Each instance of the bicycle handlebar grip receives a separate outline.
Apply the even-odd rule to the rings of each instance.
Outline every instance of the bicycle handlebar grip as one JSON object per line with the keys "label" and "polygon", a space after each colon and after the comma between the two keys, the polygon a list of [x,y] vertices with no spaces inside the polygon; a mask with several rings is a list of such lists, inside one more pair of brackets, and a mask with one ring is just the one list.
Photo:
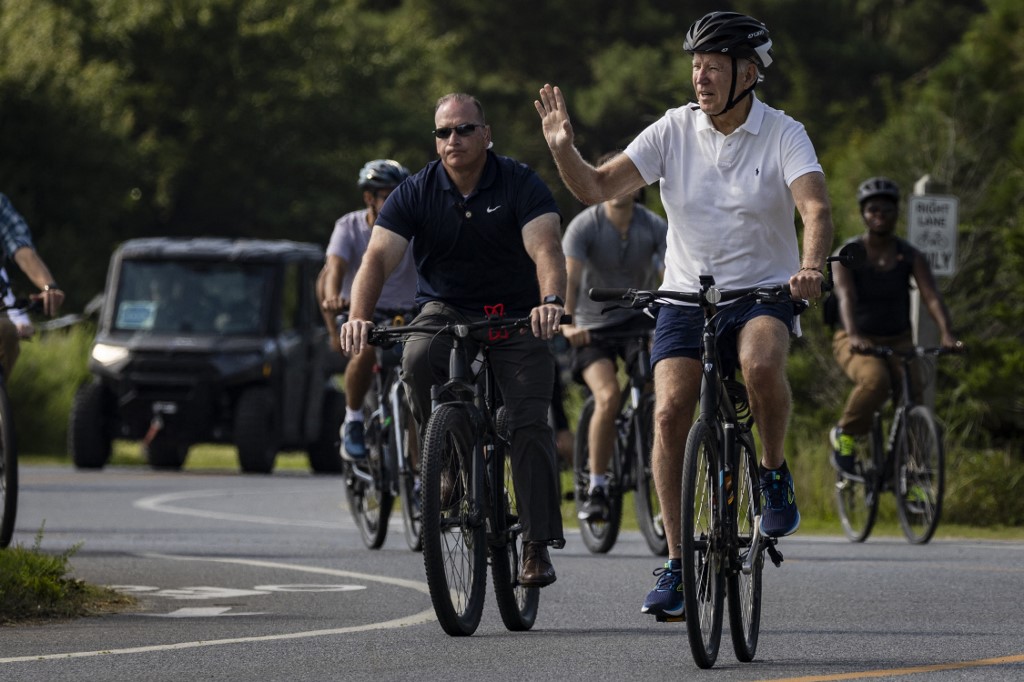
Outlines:
{"label": "bicycle handlebar grip", "polygon": [[596,302],[600,302],[622,300],[626,300],[630,291],[629,289],[615,288],[604,288],[596,287],[590,289],[588,293],[591,300]]}

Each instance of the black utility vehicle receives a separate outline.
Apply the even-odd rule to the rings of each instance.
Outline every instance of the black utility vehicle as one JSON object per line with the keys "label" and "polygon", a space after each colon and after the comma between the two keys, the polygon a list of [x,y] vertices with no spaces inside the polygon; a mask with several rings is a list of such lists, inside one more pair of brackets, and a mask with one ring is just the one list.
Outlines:
{"label": "black utility vehicle", "polygon": [[311,467],[316,473],[342,470],[337,441],[344,410],[343,395],[332,385],[331,375],[341,369],[340,358],[330,350],[314,293],[315,279],[325,257],[317,245],[287,241],[235,240],[216,238],[148,238],[126,241],[112,256],[95,342],[88,362],[93,378],[77,391],[70,417],[68,446],[77,468],[101,468],[109,461],[112,439],[140,440],[153,468],[181,469],[190,445],[201,442],[231,443],[237,447],[242,472],[271,472],[279,449],[306,449]]}

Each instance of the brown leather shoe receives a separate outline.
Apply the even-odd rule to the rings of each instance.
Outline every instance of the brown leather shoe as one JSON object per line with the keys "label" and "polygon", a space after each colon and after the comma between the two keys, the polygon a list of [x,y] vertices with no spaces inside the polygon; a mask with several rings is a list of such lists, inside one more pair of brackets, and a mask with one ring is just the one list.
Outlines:
{"label": "brown leather shoe", "polygon": [[519,577],[520,584],[525,587],[544,587],[556,582],[556,575],[548,553],[547,543],[543,542],[527,541],[524,545],[524,553],[521,573]]}

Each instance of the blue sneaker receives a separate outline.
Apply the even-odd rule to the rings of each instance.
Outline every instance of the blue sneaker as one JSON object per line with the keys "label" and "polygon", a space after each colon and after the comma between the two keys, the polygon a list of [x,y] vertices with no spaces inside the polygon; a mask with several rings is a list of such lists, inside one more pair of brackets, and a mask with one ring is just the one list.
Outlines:
{"label": "blue sneaker", "polygon": [[761,532],[768,537],[779,537],[789,535],[796,531],[800,523],[800,517],[795,498],[793,479],[785,463],[779,470],[761,470],[761,503],[762,507]]}
{"label": "blue sneaker", "polygon": [[655,615],[660,622],[685,620],[684,602],[682,581],[681,562],[677,558],[664,563],[664,567],[652,571],[658,578],[655,588],[648,594],[640,612],[647,614]]}
{"label": "blue sneaker", "polygon": [[367,455],[364,439],[364,425],[362,421],[347,421],[343,427],[343,441],[342,456],[351,461],[356,461],[365,459]]}

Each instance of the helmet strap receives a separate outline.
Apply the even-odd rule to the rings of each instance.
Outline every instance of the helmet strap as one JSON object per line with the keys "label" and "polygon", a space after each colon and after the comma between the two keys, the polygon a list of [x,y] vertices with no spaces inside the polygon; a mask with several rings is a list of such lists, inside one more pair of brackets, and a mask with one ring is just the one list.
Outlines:
{"label": "helmet strap", "polygon": [[711,116],[719,116],[724,114],[732,109],[748,95],[754,91],[757,83],[756,78],[753,85],[743,91],[737,96],[735,94],[737,79],[737,67],[738,63],[735,55],[731,55],[732,63],[732,79],[729,96],[726,106],[719,112]]}

